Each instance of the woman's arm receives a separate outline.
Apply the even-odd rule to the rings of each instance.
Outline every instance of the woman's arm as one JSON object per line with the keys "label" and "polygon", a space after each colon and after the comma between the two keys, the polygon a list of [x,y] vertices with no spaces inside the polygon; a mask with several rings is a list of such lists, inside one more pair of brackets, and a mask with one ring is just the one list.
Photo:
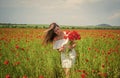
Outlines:
{"label": "woman's arm", "polygon": [[[68,47],[70,50],[76,47],[76,42],[74,41],[72,41],[70,45]],[[67,46],[64,46],[62,47],[58,49],[56,49],[60,52],[64,52],[64,51],[66,47]]]}
{"label": "woman's arm", "polygon": [[63,52],[64,51],[64,47],[62,47],[56,50],[60,51],[58,52]]}
{"label": "woman's arm", "polygon": [[76,42],[74,41],[72,41],[69,47],[69,49],[72,49],[76,47]]}

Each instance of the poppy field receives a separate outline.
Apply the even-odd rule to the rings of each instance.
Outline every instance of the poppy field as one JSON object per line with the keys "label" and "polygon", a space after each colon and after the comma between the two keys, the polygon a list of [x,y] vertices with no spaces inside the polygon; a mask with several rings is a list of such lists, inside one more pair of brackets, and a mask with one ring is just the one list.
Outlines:
{"label": "poppy field", "polygon": [[[0,28],[0,78],[65,78],[65,76],[63,68],[61,67],[60,54],[57,50],[53,50],[52,43],[47,46],[43,45],[42,43],[44,36],[45,33],[43,31],[46,29],[22,28]],[[72,30],[76,31],[80,34],[81,38],[81,39],[76,41],[77,45],[75,48],[77,54],[76,61],[70,72],[70,78],[120,78],[120,30],[111,30],[113,29],[107,30],[96,30],[74,29],[70,29],[71,32]],[[64,31],[68,31],[66,30],[64,29]]]}

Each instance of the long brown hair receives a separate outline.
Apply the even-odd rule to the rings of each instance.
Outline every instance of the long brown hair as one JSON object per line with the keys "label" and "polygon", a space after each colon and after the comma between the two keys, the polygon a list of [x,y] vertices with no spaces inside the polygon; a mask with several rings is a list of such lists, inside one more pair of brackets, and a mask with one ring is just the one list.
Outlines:
{"label": "long brown hair", "polygon": [[45,35],[43,42],[45,44],[52,43],[54,39],[57,35],[58,34],[54,33],[54,29],[57,27],[58,27],[60,26],[55,23],[51,23],[49,26],[49,27]]}

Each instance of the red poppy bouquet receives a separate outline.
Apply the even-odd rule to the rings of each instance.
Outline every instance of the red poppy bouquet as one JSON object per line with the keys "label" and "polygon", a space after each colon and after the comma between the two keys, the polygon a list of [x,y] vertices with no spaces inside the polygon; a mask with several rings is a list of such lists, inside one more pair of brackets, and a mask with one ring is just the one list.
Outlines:
{"label": "red poppy bouquet", "polygon": [[67,48],[65,48],[66,55],[69,55],[69,51],[71,50],[69,47],[74,45],[74,41],[76,40],[80,40],[81,39],[80,34],[77,33],[79,32],[73,31],[69,32],[71,31],[67,31],[66,34],[66,36],[64,36],[64,39],[69,39],[68,43],[63,46]]}
{"label": "red poppy bouquet", "polygon": [[81,39],[80,35],[75,31],[70,32],[68,34],[68,38],[70,41],[79,40]]}

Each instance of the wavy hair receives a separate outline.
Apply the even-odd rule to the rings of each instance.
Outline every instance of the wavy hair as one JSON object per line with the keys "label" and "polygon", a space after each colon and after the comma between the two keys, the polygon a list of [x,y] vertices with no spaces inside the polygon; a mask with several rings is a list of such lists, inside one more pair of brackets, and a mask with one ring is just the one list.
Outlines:
{"label": "wavy hair", "polygon": [[58,27],[60,26],[55,23],[51,23],[49,26],[49,28],[44,32],[46,32],[43,42],[45,44],[52,43],[54,39],[57,35],[58,34],[54,33],[54,29],[57,27]]}

